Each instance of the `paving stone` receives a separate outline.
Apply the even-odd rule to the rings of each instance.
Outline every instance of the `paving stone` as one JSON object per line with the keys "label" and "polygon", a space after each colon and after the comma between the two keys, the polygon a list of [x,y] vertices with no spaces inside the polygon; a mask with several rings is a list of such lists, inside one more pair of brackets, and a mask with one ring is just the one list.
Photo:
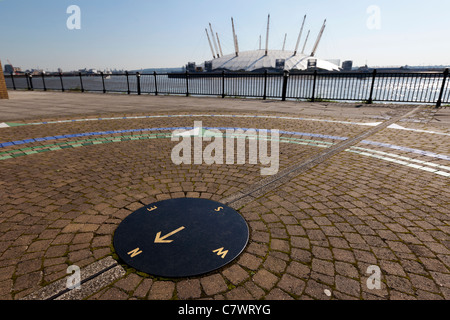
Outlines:
{"label": "paving stone", "polygon": [[335,271],[333,262],[321,260],[319,259],[313,258],[312,265],[312,270],[326,275],[333,276],[335,275]]}
{"label": "paving stone", "polygon": [[438,288],[433,280],[423,276],[414,274],[409,274],[409,278],[413,287],[417,289],[425,290],[431,292],[438,292]]}
{"label": "paving stone", "polygon": [[325,289],[331,291],[331,289],[327,286],[315,281],[311,279],[307,282],[306,287],[304,292],[309,296],[314,299],[321,300],[329,300],[332,298],[325,293]]}
{"label": "paving stone", "polygon": [[265,269],[261,269],[254,275],[253,280],[253,281],[261,287],[266,290],[269,290],[274,287],[275,283],[279,280],[279,278]]}
{"label": "paving stone", "polygon": [[152,284],[148,297],[149,300],[168,300],[172,298],[174,293],[175,285],[175,284],[169,281],[157,281]]}
{"label": "paving stone", "polygon": [[245,282],[244,286],[249,292],[252,295],[253,299],[259,300],[263,298],[265,295],[265,291],[253,282],[252,281],[249,281]]}
{"label": "paving stone", "polygon": [[281,278],[277,285],[280,288],[286,292],[299,296],[302,294],[305,287],[305,282],[299,279],[288,274],[284,274]]}
{"label": "paving stone", "polygon": [[235,285],[237,285],[247,279],[248,279],[249,275],[243,268],[236,264],[228,268],[223,271],[222,273],[229,281]]}
{"label": "paving stone", "polygon": [[139,284],[142,280],[143,279],[139,276],[135,274],[131,274],[126,277],[120,280],[114,284],[117,287],[125,291],[134,291],[134,290]]}
{"label": "paving stone", "polygon": [[285,292],[277,288],[273,289],[273,291],[272,289],[266,297],[267,300],[294,300],[294,298],[293,298]]}
{"label": "paving stone", "polygon": [[252,295],[243,287],[238,287],[231,290],[226,294],[226,298],[229,300],[241,300],[239,301],[248,300],[252,300],[254,299]]}
{"label": "paving stone", "polygon": [[190,279],[186,280],[183,280],[178,283],[177,283],[176,287],[177,291],[177,295],[179,299],[195,299],[200,298],[201,294],[201,285],[199,280],[197,279]]}
{"label": "paving stone", "polygon": [[[195,299],[199,298],[226,299],[411,299],[450,299],[448,280],[450,262],[448,216],[448,177],[351,151],[362,151],[394,158],[400,157],[446,166],[448,161],[411,151],[417,149],[448,156],[449,144],[438,135],[410,130],[384,129],[366,137],[351,148],[337,153],[327,160],[279,180],[273,190],[265,186],[252,196],[244,196],[250,187],[263,185],[273,177],[261,178],[259,165],[208,166],[188,165],[176,166],[170,160],[171,144],[163,139],[145,139],[67,148],[0,160],[1,209],[0,218],[0,298],[18,299],[39,288],[43,281],[57,281],[64,278],[68,262],[82,266],[111,255],[113,234],[120,222],[134,210],[158,200],[180,197],[202,197],[216,200],[244,198],[233,203],[250,225],[250,243],[235,263],[214,274],[191,279],[159,281],[132,273],[92,295],[91,299]],[[305,135],[305,139],[339,143],[328,136],[354,137],[372,128],[338,121],[374,122],[372,116],[399,115],[411,110],[403,106],[366,106],[363,111],[338,104],[299,109],[299,103],[287,102],[282,107],[274,105],[267,109],[258,101],[238,101],[233,100],[163,97],[145,97],[150,105],[143,106],[140,97],[120,97],[105,95],[55,95],[48,99],[45,94],[15,92],[18,100],[10,99],[18,111],[13,114],[20,119],[30,118],[34,111],[46,106],[63,105],[72,118],[89,111],[91,117],[134,115],[144,116],[176,113],[195,114],[194,109],[211,114],[213,105],[224,114],[246,114],[252,117],[196,117],[206,125],[220,127],[270,128],[324,135],[320,137]],[[39,148],[57,142],[69,143],[90,137],[74,137],[73,132],[112,132],[118,128],[125,129],[159,127],[192,126],[192,117],[150,117],[139,119],[98,120],[5,128],[1,129],[2,141],[17,141],[41,137],[62,137],[57,141],[28,141],[26,146]],[[300,144],[280,143],[280,171],[330,150]],[[365,288],[366,271],[371,264],[381,267],[384,288],[378,292]],[[435,121],[426,124],[400,122],[407,128],[448,132],[448,128]],[[288,110],[304,120],[267,117]],[[39,121],[61,119],[57,113],[44,113]],[[110,133],[95,138],[123,138],[127,133]],[[23,145],[4,145],[1,152],[22,149]],[[254,118],[255,110],[266,117]],[[109,103],[109,111],[103,110],[105,100]],[[326,289],[332,293],[331,297],[324,293]],[[125,113],[122,107],[130,105]],[[332,118],[338,122],[326,122]]]}
{"label": "paving stone", "polygon": [[360,286],[361,286],[360,282],[337,274],[336,279],[336,289],[339,291],[351,296],[359,298],[360,294]]}
{"label": "paving stone", "polygon": [[208,276],[201,279],[200,281],[203,289],[207,295],[214,295],[220,293],[221,293],[227,290],[227,286],[222,276],[218,274]]}
{"label": "paving stone", "polygon": [[238,264],[239,264],[244,267],[253,270],[257,270],[261,264],[262,263],[262,259],[255,256],[251,254],[247,253],[243,253],[238,259]]}
{"label": "paving stone", "polygon": [[289,248],[290,249],[288,241],[286,241],[278,239],[272,239],[270,245],[271,249],[273,250],[285,252],[289,252]]}
{"label": "paving stone", "polygon": [[109,289],[108,289],[97,299],[102,300],[126,300],[128,299],[128,295],[123,291],[117,288],[111,288]]}
{"label": "paving stone", "polygon": [[139,298],[145,298],[149,292],[150,289],[153,283],[153,280],[151,279],[143,279],[139,286],[136,289],[133,293],[133,296]]}

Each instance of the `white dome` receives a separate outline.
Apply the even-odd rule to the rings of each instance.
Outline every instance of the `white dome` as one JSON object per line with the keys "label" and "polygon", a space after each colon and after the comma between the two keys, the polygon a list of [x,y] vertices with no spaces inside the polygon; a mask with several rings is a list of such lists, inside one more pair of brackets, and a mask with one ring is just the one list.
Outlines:
{"label": "white dome", "polygon": [[267,57],[265,54],[265,50],[254,50],[252,51],[239,52],[238,57],[234,54],[226,55],[212,60],[212,69],[215,70],[242,71],[251,71],[269,69],[276,69],[276,60],[281,59],[285,60],[284,70],[307,70],[308,59],[315,59],[317,62],[316,68],[331,71],[340,71],[340,67],[328,61],[302,54],[297,53],[295,57],[293,51],[269,50]]}

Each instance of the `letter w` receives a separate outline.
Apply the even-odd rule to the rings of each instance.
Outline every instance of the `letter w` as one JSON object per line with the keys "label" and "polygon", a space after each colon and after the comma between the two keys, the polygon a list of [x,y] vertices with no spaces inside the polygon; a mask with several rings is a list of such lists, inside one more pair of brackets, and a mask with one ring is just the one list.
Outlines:
{"label": "letter w", "polygon": [[224,247],[211,251],[215,253],[217,252],[217,255],[222,257],[222,259],[224,259],[228,252],[228,250],[224,251],[223,252]]}

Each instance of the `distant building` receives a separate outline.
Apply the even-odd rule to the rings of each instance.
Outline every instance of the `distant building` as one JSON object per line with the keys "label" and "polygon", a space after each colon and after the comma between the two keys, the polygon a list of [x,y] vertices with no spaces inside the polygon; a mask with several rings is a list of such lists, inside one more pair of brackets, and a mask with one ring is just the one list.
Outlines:
{"label": "distant building", "polygon": [[285,61],[287,60],[283,59],[276,59],[275,62],[275,69],[278,70],[284,70],[285,66]]}
{"label": "distant building", "polygon": [[15,70],[13,66],[9,64],[5,64],[4,71],[5,74],[10,74],[15,72]]}
{"label": "distant building", "polygon": [[212,72],[212,61],[205,61],[205,71],[208,72]]}
{"label": "distant building", "polygon": [[34,76],[36,75],[40,75],[44,73],[45,73],[43,69],[31,69],[28,73]]}
{"label": "distant building", "polygon": [[337,66],[341,65],[341,60],[339,59],[324,59],[327,61]]}
{"label": "distant building", "polygon": [[342,70],[345,71],[351,71],[353,67],[353,61],[347,60],[349,61],[344,61],[342,64]]}
{"label": "distant building", "polygon": [[317,69],[317,59],[308,59],[307,62],[307,70],[313,70]]}
{"label": "distant building", "polygon": [[10,64],[6,64],[4,68],[4,74],[8,74],[8,75],[12,73],[12,74],[16,75],[17,74],[23,74],[23,72],[21,68],[19,67],[14,67]]}
{"label": "distant building", "polygon": [[196,70],[196,63],[194,62],[188,62],[188,64],[186,66],[186,71],[189,72],[195,72]]}

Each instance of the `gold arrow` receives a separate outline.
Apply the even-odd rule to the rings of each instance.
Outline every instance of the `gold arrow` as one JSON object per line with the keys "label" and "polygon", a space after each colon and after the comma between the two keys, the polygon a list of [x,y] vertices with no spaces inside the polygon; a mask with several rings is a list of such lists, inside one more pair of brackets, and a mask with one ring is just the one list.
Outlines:
{"label": "gold arrow", "polygon": [[161,232],[158,232],[155,238],[154,244],[155,243],[170,243],[174,240],[164,240],[167,238],[184,229],[186,228],[183,226],[173,231],[162,237],[161,236]]}

